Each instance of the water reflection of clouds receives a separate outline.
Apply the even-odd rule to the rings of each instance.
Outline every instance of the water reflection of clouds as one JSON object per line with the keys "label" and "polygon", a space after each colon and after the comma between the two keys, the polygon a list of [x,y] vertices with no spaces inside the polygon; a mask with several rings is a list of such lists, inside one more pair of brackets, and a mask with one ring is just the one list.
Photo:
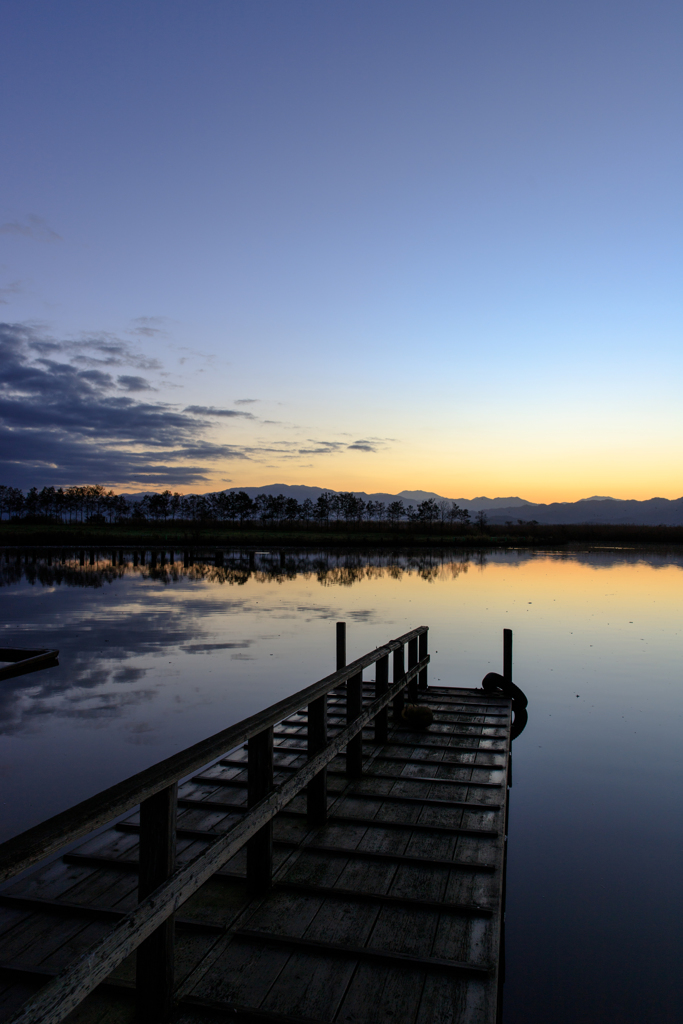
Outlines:
{"label": "water reflection of clouds", "polygon": [[[153,700],[158,691],[156,687],[132,689],[128,688],[143,679],[147,672],[146,668],[93,661],[93,654],[82,653],[69,660],[69,664],[43,670],[37,683],[36,676],[20,677],[4,686],[0,695],[0,734],[11,735],[38,731],[43,720],[56,718],[79,719],[93,723],[100,721],[104,723],[121,716],[131,707]],[[113,690],[103,689],[115,685]]]}
{"label": "water reflection of clouds", "polygon": [[[165,590],[161,595],[163,603],[146,607],[140,594],[120,594],[125,604],[83,605],[83,596],[67,603],[67,607],[54,608],[44,624],[33,615],[29,627],[22,620],[22,602],[16,599],[27,591],[24,583],[24,590],[19,590],[6,613],[5,643],[13,642],[18,646],[37,646],[36,637],[49,633],[50,639],[60,650],[60,665],[43,672],[6,681],[0,692],[0,733],[11,735],[37,731],[46,719],[63,718],[82,721],[96,727],[124,717],[135,707],[153,701],[161,692],[158,684],[144,688],[138,685],[150,671],[149,667],[126,663],[142,656],[160,658],[179,651],[190,654],[230,648],[245,650],[253,642],[247,638],[214,645],[204,621],[214,613],[226,611],[226,601],[186,593],[177,600],[167,600]],[[229,602],[239,611],[244,601]]]}
{"label": "water reflection of clouds", "polygon": [[183,645],[182,650],[187,653],[208,653],[212,651],[239,648],[246,648],[250,646],[253,641],[247,640],[246,641],[222,643],[194,643]]}

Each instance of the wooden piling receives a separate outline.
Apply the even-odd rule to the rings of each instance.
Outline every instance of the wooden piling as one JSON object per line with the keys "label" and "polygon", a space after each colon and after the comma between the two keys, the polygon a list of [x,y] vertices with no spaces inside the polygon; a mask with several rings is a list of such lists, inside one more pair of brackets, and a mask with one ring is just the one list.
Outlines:
{"label": "wooden piling", "polygon": [[512,629],[503,629],[503,675],[506,682],[512,682]]}
{"label": "wooden piling", "polygon": [[[138,897],[140,903],[171,876],[175,868],[177,797],[177,782],[143,801],[140,806],[140,858]],[[167,1021],[171,1015],[174,975],[174,916],[172,915],[138,947],[136,965],[136,995],[139,1020],[157,1024]]]}
{"label": "wooden piling", "polygon": [[[428,655],[428,632],[425,631],[424,633],[420,634],[418,641],[419,660],[424,661]],[[421,690],[426,690],[428,686],[428,670],[426,666],[419,674],[418,679],[418,688]]]}
{"label": "wooden piling", "polygon": [[[418,663],[418,639],[415,638],[408,642],[408,669],[414,668]],[[418,681],[416,677],[408,684],[408,695],[410,703],[417,703],[418,699]]]}
{"label": "wooden piling", "polygon": [[[375,694],[376,699],[380,698],[388,692],[389,682],[389,657],[388,655],[380,659],[376,664],[376,671]],[[375,744],[386,744],[388,740],[388,707],[384,707],[375,718],[374,722]]]}
{"label": "wooden piling", "polygon": [[336,669],[339,670],[346,666],[346,622],[338,622],[336,625]]}
{"label": "wooden piling", "polygon": [[[402,644],[399,649],[395,650],[393,654],[393,683],[398,682],[405,674],[404,647]],[[393,711],[394,719],[400,719],[402,710],[404,706],[404,693],[402,689],[394,698],[393,703]]]}

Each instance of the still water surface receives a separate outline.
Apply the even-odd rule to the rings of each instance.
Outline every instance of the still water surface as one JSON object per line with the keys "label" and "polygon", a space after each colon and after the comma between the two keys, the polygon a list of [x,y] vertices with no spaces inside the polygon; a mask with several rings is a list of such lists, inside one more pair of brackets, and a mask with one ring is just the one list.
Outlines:
{"label": "still water surface", "polygon": [[583,553],[497,552],[484,555],[350,555],[257,553],[251,568],[246,554],[231,552],[222,567],[198,563],[190,567],[113,564],[105,556],[82,566],[76,558],[1,563],[2,646],[59,647],[60,666],[0,683],[0,764],[2,815],[2,840],[300,688],[334,669],[334,621],[347,621],[349,660],[418,624],[430,625],[431,681],[476,686],[486,672],[502,668],[502,628],[514,630],[514,679],[529,696],[529,724],[514,744],[508,861],[505,1024],[669,1023],[683,1021],[683,992],[678,981],[683,922],[682,744],[683,556],[612,550]]}

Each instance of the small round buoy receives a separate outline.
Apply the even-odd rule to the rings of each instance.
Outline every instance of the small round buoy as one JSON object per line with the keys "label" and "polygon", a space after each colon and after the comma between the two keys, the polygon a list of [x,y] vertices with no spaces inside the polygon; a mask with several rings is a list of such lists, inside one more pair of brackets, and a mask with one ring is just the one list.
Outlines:
{"label": "small round buoy", "polygon": [[424,729],[431,725],[434,717],[431,709],[425,706],[410,704],[406,704],[401,711],[401,716],[406,723],[412,727],[418,729]]}

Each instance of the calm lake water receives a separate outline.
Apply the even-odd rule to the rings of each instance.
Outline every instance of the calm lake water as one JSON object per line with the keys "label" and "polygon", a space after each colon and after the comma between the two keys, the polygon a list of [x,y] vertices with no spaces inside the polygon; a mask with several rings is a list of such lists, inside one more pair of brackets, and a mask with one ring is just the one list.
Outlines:
{"label": "calm lake water", "polygon": [[111,564],[111,554],[80,565],[78,557],[1,561],[2,646],[59,647],[60,666],[0,682],[0,769],[3,810],[0,839],[4,839],[333,671],[335,621],[347,621],[349,660],[420,623],[430,625],[431,681],[475,687],[487,671],[502,670],[502,629],[514,630],[514,680],[529,696],[529,723],[513,747],[514,783],[511,793],[506,938],[505,1024],[679,1023],[683,1018],[683,992],[678,979],[683,930],[683,824],[681,788],[683,709],[683,556],[604,549],[582,553],[498,552],[485,554],[353,555],[266,552],[226,554],[224,567],[202,564],[145,565]]}

